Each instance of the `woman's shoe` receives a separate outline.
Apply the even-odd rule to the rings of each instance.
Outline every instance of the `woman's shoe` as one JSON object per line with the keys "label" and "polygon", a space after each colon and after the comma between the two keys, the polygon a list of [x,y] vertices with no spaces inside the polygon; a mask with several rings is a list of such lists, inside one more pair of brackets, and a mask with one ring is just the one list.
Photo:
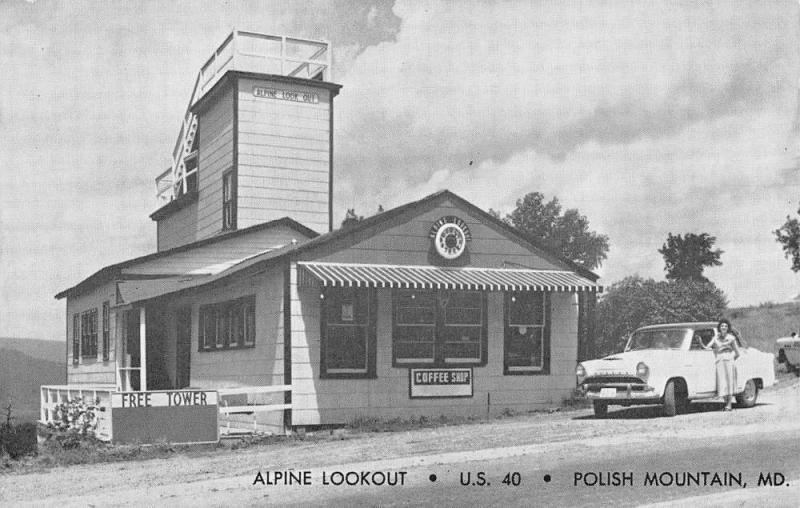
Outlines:
{"label": "woman's shoe", "polygon": [[732,411],[732,408],[730,407],[724,407],[723,411],[726,412]]}

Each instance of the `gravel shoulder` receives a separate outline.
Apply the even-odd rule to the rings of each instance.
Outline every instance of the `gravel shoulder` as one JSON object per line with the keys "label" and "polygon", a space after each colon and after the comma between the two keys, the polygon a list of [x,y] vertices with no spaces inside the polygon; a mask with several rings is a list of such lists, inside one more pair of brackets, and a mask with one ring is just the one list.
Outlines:
{"label": "gravel shoulder", "polygon": [[291,441],[236,450],[197,452],[162,459],[85,465],[31,472],[0,474],[0,503],[62,506],[95,504],[134,505],[146,503],[194,504],[200,498],[205,505],[226,504],[236,500],[249,504],[255,502],[249,489],[258,471],[344,467],[363,470],[398,470],[438,464],[452,464],[517,455],[529,456],[543,467],[561,465],[584,455],[609,454],[620,456],[645,453],[654,443],[667,441],[675,448],[690,447],[708,437],[708,428],[713,427],[717,436],[745,436],[749,434],[795,432],[800,431],[800,379],[784,379],[777,385],[761,393],[756,407],[723,414],[720,402],[694,403],[689,413],[672,418],[661,417],[658,407],[611,408],[608,419],[594,420],[590,409],[569,410],[506,418],[466,424],[388,433],[341,434],[338,439]]}

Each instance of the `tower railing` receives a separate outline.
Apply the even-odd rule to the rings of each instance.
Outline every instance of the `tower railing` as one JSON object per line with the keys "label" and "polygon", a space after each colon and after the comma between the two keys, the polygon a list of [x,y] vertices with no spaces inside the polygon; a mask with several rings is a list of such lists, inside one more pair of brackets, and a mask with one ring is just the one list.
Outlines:
{"label": "tower railing", "polygon": [[252,32],[233,30],[203,65],[198,74],[173,152],[172,167],[156,178],[156,194],[159,207],[188,191],[187,180],[196,170],[186,168],[186,158],[193,154],[192,146],[196,132],[197,120],[191,110],[193,105],[209,92],[229,70],[326,81],[332,81],[331,72],[332,57],[328,41],[262,34]]}

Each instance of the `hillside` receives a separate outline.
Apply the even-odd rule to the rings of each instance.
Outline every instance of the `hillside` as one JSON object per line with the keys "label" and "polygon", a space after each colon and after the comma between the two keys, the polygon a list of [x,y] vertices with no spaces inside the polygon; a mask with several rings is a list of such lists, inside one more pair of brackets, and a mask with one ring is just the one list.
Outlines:
{"label": "hillside", "polygon": [[45,384],[65,384],[65,365],[63,344],[59,342],[23,339],[4,339],[0,340],[0,406],[4,419],[7,405],[12,404],[12,413],[16,422],[37,420],[39,413],[39,387]]}
{"label": "hillside", "polygon": [[7,349],[21,352],[31,357],[56,362],[64,363],[66,354],[66,345],[64,340],[57,341],[36,339],[18,338],[0,337],[0,349]]}
{"label": "hillside", "polygon": [[793,330],[800,333],[800,302],[790,302],[781,304],[767,303],[756,306],[730,309],[726,314],[736,328],[740,330],[747,344],[766,352],[775,352],[775,340],[780,337],[789,336]]}

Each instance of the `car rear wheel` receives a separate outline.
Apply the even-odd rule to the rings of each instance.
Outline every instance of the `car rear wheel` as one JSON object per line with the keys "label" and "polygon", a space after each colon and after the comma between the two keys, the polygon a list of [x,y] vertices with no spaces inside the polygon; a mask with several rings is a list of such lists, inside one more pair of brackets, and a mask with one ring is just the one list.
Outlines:
{"label": "car rear wheel", "polygon": [[758,394],[758,386],[754,379],[749,379],[745,385],[744,391],[740,394],[736,395],[736,400],[739,407],[750,408],[756,405]]}
{"label": "car rear wheel", "polygon": [[604,418],[607,416],[608,408],[608,403],[599,401],[593,401],[594,414],[596,418]]}
{"label": "car rear wheel", "polygon": [[678,414],[679,409],[683,408],[688,405],[688,401],[682,391],[679,390],[675,381],[669,381],[666,386],[664,396],[664,411],[667,416],[672,417]]}

